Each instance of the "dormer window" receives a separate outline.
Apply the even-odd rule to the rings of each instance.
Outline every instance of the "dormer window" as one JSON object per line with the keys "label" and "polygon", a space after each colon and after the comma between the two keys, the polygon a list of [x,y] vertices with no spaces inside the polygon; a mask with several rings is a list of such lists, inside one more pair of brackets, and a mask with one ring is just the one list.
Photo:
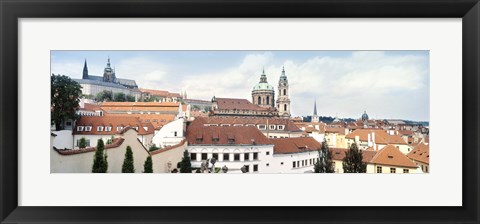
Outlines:
{"label": "dormer window", "polygon": [[262,124],[261,124],[257,126],[259,130],[266,130],[266,125]]}
{"label": "dormer window", "polygon": [[123,126],[117,126],[117,131],[119,131],[123,130]]}
{"label": "dormer window", "polygon": [[83,131],[84,130],[84,126],[77,126],[77,131]]}
{"label": "dormer window", "polygon": [[229,134],[228,137],[228,143],[230,144],[234,144],[235,142],[235,137],[231,134]]}
{"label": "dormer window", "polygon": [[279,130],[284,130],[285,126],[283,125],[278,125],[277,128]]}
{"label": "dormer window", "polygon": [[137,132],[138,130],[138,126],[135,126],[134,128]]}
{"label": "dormer window", "polygon": [[93,126],[86,126],[85,129],[85,131],[91,131],[92,127]]}
{"label": "dormer window", "polygon": [[112,128],[111,126],[105,126],[105,131],[109,132],[113,129]]}
{"label": "dormer window", "polygon": [[275,127],[277,126],[273,125],[269,125],[269,129],[271,130],[275,130]]}
{"label": "dormer window", "polygon": [[101,132],[102,130],[103,132],[104,127],[102,126],[97,126],[97,131]]}

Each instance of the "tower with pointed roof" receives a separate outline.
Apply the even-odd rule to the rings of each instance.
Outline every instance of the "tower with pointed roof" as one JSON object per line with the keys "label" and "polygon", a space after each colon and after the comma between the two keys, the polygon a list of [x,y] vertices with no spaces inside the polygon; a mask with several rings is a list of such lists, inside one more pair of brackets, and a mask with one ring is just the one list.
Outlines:
{"label": "tower with pointed roof", "polygon": [[107,63],[107,65],[104,70],[103,79],[104,82],[112,82],[110,83],[116,82],[115,72],[114,69],[111,68],[110,62],[110,58],[108,58]]}
{"label": "tower with pointed roof", "polygon": [[318,117],[317,112],[316,99],[314,102],[314,111],[312,116],[312,120],[310,121],[315,122],[317,122],[315,123],[319,122],[319,115]]}
{"label": "tower with pointed roof", "polygon": [[256,105],[266,108],[275,108],[274,91],[274,87],[268,83],[266,75],[264,70],[264,68],[260,78],[260,82],[256,84],[253,88],[252,93],[252,102]]}
{"label": "tower with pointed roof", "polygon": [[88,70],[87,63],[86,59],[85,59],[83,71],[83,74],[82,79],[86,79],[90,78],[88,76]]}
{"label": "tower with pointed roof", "polygon": [[290,109],[290,101],[288,93],[289,88],[288,81],[285,71],[284,66],[282,69],[282,73],[279,79],[278,86],[278,91],[277,108],[279,112],[279,116],[287,118],[291,116]]}

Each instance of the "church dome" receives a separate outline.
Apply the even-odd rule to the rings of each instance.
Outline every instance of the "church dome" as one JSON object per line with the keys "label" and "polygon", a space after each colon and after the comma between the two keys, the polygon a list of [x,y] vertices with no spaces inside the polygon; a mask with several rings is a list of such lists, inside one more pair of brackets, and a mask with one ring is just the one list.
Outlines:
{"label": "church dome", "polygon": [[272,90],[273,92],[274,88],[274,87],[268,83],[263,83],[261,82],[257,84],[253,87],[253,90]]}
{"label": "church dome", "polygon": [[367,120],[370,118],[368,116],[365,110],[362,116],[362,120],[366,121]]}

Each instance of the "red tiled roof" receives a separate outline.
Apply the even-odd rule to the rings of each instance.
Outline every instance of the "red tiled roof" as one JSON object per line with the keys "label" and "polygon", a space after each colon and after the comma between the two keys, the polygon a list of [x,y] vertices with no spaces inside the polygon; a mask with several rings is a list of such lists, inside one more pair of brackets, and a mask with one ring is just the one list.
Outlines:
{"label": "red tiled roof", "polygon": [[274,145],[274,154],[280,154],[299,153],[309,151],[316,151],[320,149],[321,147],[321,143],[320,143],[313,138],[311,137],[301,137],[297,138],[278,138],[270,139],[270,140]]}
{"label": "red tiled roof", "polygon": [[233,109],[242,110],[257,110],[266,111],[270,110],[268,108],[264,108],[254,104],[249,101],[245,99],[224,98],[216,98],[218,110],[229,110]]}
{"label": "red tiled roof", "polygon": [[231,125],[240,124],[244,126],[250,124],[259,125],[257,124],[272,125],[284,125],[284,131],[301,131],[291,120],[282,118],[273,118],[251,117],[206,117],[199,120],[197,118],[196,121],[197,123],[208,124],[218,124],[216,125],[227,124]]}
{"label": "red tiled roof", "polygon": [[372,133],[375,133],[375,143],[380,144],[401,144],[405,145],[407,144],[400,135],[389,135],[386,131],[377,129],[357,129],[351,133],[347,134],[345,138],[348,139],[355,139],[356,136],[359,136],[360,141],[367,142],[368,140],[368,134],[370,134],[372,140]]}
{"label": "red tiled roof", "polygon": [[406,156],[401,152],[395,146],[391,145],[387,145],[379,151],[371,161],[371,163],[385,165],[393,166],[402,167],[416,168],[418,166],[414,163]]}
{"label": "red tiled roof", "polygon": [[429,164],[429,146],[422,143],[420,143],[410,152],[407,155],[408,158],[424,163]]}
{"label": "red tiled roof", "polygon": [[[331,153],[332,155],[332,159],[335,160],[343,161],[346,155],[346,152],[350,149],[344,148],[330,148]],[[365,163],[370,163],[370,162],[372,159],[377,153],[377,151],[371,151],[361,150],[362,154],[362,161]]]}
{"label": "red tiled roof", "polygon": [[[89,152],[95,151],[96,149],[96,147],[87,147],[89,148],[77,149],[74,150],[70,149],[66,150],[53,148],[60,154],[63,155],[71,155]],[[122,145],[124,141],[124,139],[122,138],[115,138],[112,142],[112,144],[108,144],[104,145],[104,149],[109,149],[118,147]]]}
{"label": "red tiled roof", "polygon": [[[248,126],[206,126],[194,124],[196,120],[204,119],[202,118],[196,118],[192,123],[192,124],[187,127],[187,131],[186,135],[189,145],[252,145],[252,143],[259,145],[267,145],[271,144],[267,137],[260,132],[256,127]],[[233,137],[233,139],[228,139]],[[214,142],[214,138],[216,139]]]}
{"label": "red tiled roof", "polygon": [[[144,135],[153,134],[154,130],[152,125],[150,124],[141,123],[138,117],[130,116],[81,116],[76,122],[76,124],[73,130],[73,134],[96,135],[113,135],[118,134],[117,127],[138,127],[138,135]],[[84,126],[83,131],[78,131],[77,126]],[[92,127],[90,131],[86,131],[85,128],[87,125]],[[103,131],[98,131],[97,128],[99,126],[103,127]],[[104,127],[111,127],[111,131],[106,131]],[[146,130],[142,127],[148,127],[148,130]]]}
{"label": "red tiled roof", "polygon": [[97,104],[84,103],[84,105],[83,109],[89,111],[97,111],[101,110],[100,106],[96,105]]}
{"label": "red tiled roof", "polygon": [[139,90],[143,93],[147,93],[154,96],[165,97],[174,97],[181,98],[181,95],[178,93],[172,93],[167,91],[161,90],[146,89],[140,88]]}

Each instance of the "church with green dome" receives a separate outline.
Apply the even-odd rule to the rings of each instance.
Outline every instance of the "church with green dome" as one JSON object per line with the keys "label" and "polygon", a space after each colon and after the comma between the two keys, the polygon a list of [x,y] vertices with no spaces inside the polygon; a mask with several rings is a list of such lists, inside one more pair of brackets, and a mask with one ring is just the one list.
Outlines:
{"label": "church with green dome", "polygon": [[283,117],[290,117],[290,100],[288,94],[288,80],[283,67],[282,69],[282,73],[279,80],[278,87],[278,99],[279,100],[275,101],[275,91],[273,86],[268,83],[266,74],[264,70],[263,70],[260,78],[260,82],[256,84],[253,88],[252,93],[252,103],[261,107],[275,110],[278,112],[278,116]]}

